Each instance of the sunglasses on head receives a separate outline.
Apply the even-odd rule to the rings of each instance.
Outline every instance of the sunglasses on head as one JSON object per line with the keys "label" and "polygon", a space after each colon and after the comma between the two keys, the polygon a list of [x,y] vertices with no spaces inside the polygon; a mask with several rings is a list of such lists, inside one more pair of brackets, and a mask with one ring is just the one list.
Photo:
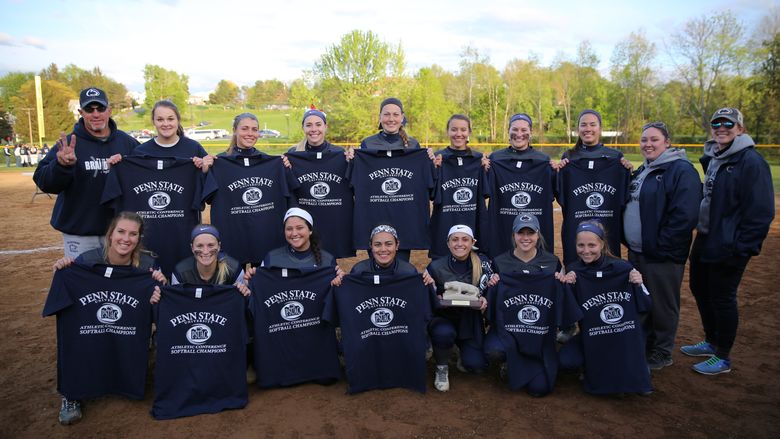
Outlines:
{"label": "sunglasses on head", "polygon": [[655,128],[660,129],[663,131],[668,132],[667,126],[662,122],[652,122],[644,125],[642,129],[643,131],[648,129],[649,128]]}
{"label": "sunglasses on head", "polygon": [[728,129],[734,128],[735,124],[735,123],[731,121],[725,121],[721,122],[713,122],[711,123],[711,127],[715,129],[719,128],[722,126]]}
{"label": "sunglasses on head", "polygon": [[99,111],[97,112],[102,113],[106,111],[107,107],[101,105],[98,105],[94,106],[89,106],[85,108],[81,109],[87,113],[92,113],[95,111]]}

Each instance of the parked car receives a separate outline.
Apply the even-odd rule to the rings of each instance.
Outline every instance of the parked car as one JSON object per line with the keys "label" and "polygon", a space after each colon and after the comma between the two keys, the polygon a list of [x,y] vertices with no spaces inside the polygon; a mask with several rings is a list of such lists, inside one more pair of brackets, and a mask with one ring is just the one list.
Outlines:
{"label": "parked car", "polygon": [[191,129],[185,131],[185,135],[191,139],[200,141],[205,140],[212,140],[216,138],[221,137],[216,134],[215,130],[195,130]]}
{"label": "parked car", "polygon": [[264,138],[277,138],[281,137],[281,133],[279,131],[270,129],[264,129],[259,131],[259,137]]}

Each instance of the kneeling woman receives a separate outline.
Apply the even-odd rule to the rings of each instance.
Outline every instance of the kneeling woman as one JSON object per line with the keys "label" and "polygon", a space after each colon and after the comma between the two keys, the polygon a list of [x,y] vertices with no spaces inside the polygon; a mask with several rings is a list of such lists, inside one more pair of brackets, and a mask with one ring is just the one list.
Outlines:
{"label": "kneeling woman", "polygon": [[566,369],[574,369],[584,366],[583,386],[586,392],[596,394],[635,393],[646,394],[652,393],[649,370],[646,360],[644,335],[640,323],[641,314],[650,311],[651,302],[649,294],[642,285],[642,275],[627,262],[612,255],[608,248],[606,232],[601,224],[595,221],[586,221],[579,224],[576,231],[576,246],[578,259],[567,267],[566,281],[573,284],[575,300],[582,310],[583,317],[580,323],[580,333],[560,350],[561,366]]}
{"label": "kneeling woman", "polygon": [[320,248],[320,239],[313,227],[313,217],[306,210],[299,208],[289,208],[285,214],[283,222],[283,229],[287,245],[271,250],[264,258],[261,265],[265,267],[283,268],[304,270],[330,266],[336,267],[337,276],[333,281],[333,285],[338,285],[344,273],[336,266],[336,258],[326,251]]}
{"label": "kneeling woman", "polygon": [[[109,226],[105,236],[105,247],[93,249],[83,253],[76,258],[75,262],[89,266],[104,264],[118,266],[131,266],[139,270],[150,271],[153,278],[159,282],[166,284],[166,278],[157,267],[155,259],[152,253],[144,249],[140,241],[143,234],[144,226],[142,217],[134,212],[124,211],[115,216]],[[59,422],[64,425],[73,424],[82,418],[81,401],[69,400],[63,396],[59,417]],[[75,259],[65,257],[57,261],[54,265],[55,270],[62,269],[72,264]]]}
{"label": "kneeling woman", "polygon": [[[398,275],[419,273],[413,265],[406,261],[397,257],[400,244],[398,234],[395,228],[390,225],[384,224],[379,225],[372,229],[370,236],[369,249],[369,258],[358,262],[353,267],[350,273],[355,274],[365,273]],[[430,285],[434,282],[427,273],[423,273],[423,279],[426,285]]]}
{"label": "kneeling woman", "polygon": [[[490,278],[489,286],[496,286],[503,275],[505,283],[515,275],[534,285],[541,281],[545,288],[537,293],[554,306],[554,313],[560,316],[537,320],[533,324],[539,326],[550,326],[548,332],[536,336],[533,342],[541,347],[531,355],[527,352],[523,352],[523,369],[519,381],[524,383],[525,390],[532,396],[543,396],[553,391],[557,370],[557,358],[555,348],[555,327],[564,321],[573,322],[578,318],[569,318],[571,302],[567,300],[566,292],[555,290],[563,278],[560,272],[562,265],[558,257],[548,251],[544,239],[540,233],[540,223],[536,216],[528,214],[520,214],[514,219],[512,227],[512,249],[497,256],[493,262],[497,273]],[[509,375],[512,387],[512,375],[519,366],[509,369],[507,363],[507,350],[516,348],[503,342],[499,332],[499,304],[494,297],[489,316],[491,327],[484,344],[485,353],[491,362],[501,363],[501,377]],[[554,275],[553,286],[538,277],[548,279]],[[576,330],[576,326],[569,326],[568,332]],[[523,276],[532,276],[531,280]]]}
{"label": "kneeling woman", "polygon": [[473,251],[475,242],[473,231],[468,225],[454,225],[448,232],[447,245],[451,255],[431,261],[426,271],[434,280],[437,295],[442,296],[446,290],[445,283],[455,281],[472,285],[480,290],[479,309],[451,307],[437,309],[428,327],[436,363],[436,371],[434,383],[435,388],[440,391],[449,391],[448,364],[453,346],[457,344],[460,352],[458,368],[478,372],[484,370],[486,363],[482,348],[484,332],[484,324],[482,313],[487,307],[487,301],[482,295],[492,272],[491,264],[488,258]]}
{"label": "kneeling woman", "polygon": [[[196,284],[233,285],[245,296],[249,296],[250,292],[244,281],[244,273],[237,260],[221,252],[220,235],[217,229],[209,224],[198,224],[191,233],[191,248],[194,255],[181,261],[176,265],[172,274],[171,285],[183,283]],[[159,292],[155,291],[153,298],[154,302],[159,301]]]}

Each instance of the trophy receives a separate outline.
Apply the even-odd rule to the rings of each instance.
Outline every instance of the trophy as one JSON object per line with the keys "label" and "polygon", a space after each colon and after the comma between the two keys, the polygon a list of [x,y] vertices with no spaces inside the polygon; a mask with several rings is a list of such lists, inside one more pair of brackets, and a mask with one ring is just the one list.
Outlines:
{"label": "trophy", "polygon": [[481,307],[479,299],[481,295],[479,288],[471,284],[457,281],[451,281],[444,284],[445,290],[441,300],[442,306],[451,307],[466,307],[478,309]]}

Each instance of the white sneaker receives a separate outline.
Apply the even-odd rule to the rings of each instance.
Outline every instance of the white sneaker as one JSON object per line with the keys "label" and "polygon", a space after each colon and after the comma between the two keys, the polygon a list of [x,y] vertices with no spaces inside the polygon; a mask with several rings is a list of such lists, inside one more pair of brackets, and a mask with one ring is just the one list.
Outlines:
{"label": "white sneaker", "polygon": [[448,365],[437,365],[436,368],[434,384],[435,387],[438,391],[445,392],[449,390],[448,369]]}
{"label": "white sneaker", "polygon": [[79,401],[69,400],[64,397],[62,397],[61,407],[58,418],[61,425],[70,425],[77,422],[82,418],[82,414],[80,405]]}

